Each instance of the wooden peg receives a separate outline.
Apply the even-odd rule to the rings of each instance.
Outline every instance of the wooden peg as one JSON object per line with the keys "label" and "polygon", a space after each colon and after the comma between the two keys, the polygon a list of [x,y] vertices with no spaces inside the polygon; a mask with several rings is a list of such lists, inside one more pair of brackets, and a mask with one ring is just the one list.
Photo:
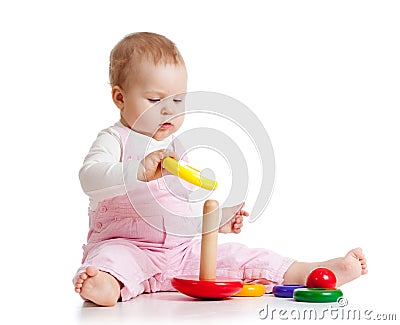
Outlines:
{"label": "wooden peg", "polygon": [[214,200],[208,200],[204,203],[203,210],[202,233],[201,247],[200,260],[200,269],[199,280],[208,280],[212,281],[216,280],[216,270],[217,250],[218,240],[219,218],[219,205],[218,201]]}

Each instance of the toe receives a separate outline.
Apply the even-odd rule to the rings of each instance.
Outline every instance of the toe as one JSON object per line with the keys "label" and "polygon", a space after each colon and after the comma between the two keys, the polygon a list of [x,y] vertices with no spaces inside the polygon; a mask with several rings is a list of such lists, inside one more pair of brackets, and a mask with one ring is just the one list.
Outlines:
{"label": "toe", "polygon": [[357,249],[356,247],[353,251],[358,258],[362,258],[363,257],[363,253],[361,248],[359,246]]}
{"label": "toe", "polygon": [[352,256],[357,259],[360,260],[364,258],[364,255],[362,249],[358,247],[359,248],[352,249],[348,254],[348,255]]}
{"label": "toe", "polygon": [[92,266],[88,266],[86,269],[86,272],[88,276],[92,277],[97,275],[98,273],[98,269],[96,267]]}
{"label": "toe", "polygon": [[78,281],[80,281],[84,282],[88,277],[88,275],[84,272],[85,273],[81,273],[79,277]]}

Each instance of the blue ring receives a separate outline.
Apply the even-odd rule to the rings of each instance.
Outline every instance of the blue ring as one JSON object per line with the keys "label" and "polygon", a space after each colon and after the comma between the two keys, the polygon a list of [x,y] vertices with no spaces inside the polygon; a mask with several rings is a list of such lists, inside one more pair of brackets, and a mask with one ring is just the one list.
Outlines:
{"label": "blue ring", "polygon": [[305,286],[293,284],[287,284],[283,285],[278,285],[274,286],[273,290],[273,294],[277,297],[284,298],[293,298],[293,293],[295,289],[303,288],[307,288]]}

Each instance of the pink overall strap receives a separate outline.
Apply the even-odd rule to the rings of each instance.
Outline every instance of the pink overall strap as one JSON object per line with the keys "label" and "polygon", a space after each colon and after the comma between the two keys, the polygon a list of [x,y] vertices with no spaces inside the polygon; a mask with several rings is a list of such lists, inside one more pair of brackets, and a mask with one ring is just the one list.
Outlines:
{"label": "pink overall strap", "polygon": [[[129,160],[133,158],[140,160],[143,158],[133,152],[133,148],[131,148],[132,141],[131,140],[128,147],[126,146],[130,132],[136,132],[124,127],[122,127],[118,125],[114,125],[110,127],[118,133],[121,141],[121,148],[120,163],[124,160]],[[174,135],[172,135],[172,148],[174,152],[178,154],[178,158],[179,157],[183,154],[184,150],[179,141],[176,141]],[[187,161],[186,157],[182,160]]]}
{"label": "pink overall strap", "polygon": [[120,162],[124,161],[123,160],[123,156],[125,151],[125,147],[127,140],[130,131],[127,131],[126,128],[122,127],[118,125],[113,125],[111,128],[118,133],[121,141],[121,147]]}

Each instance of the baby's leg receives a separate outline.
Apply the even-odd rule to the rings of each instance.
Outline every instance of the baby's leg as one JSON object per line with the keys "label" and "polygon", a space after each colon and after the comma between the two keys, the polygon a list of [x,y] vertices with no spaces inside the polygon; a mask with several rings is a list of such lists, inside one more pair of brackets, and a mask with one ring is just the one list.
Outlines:
{"label": "baby's leg", "polygon": [[325,267],[331,269],[335,274],[337,278],[337,285],[338,287],[357,278],[362,275],[367,273],[367,265],[366,260],[361,248],[357,248],[350,251],[343,257],[333,259],[322,262],[309,263],[299,262],[294,262],[288,269],[284,275],[284,284],[298,284],[305,285],[308,274],[315,268],[320,267]]}
{"label": "baby's leg", "polygon": [[78,293],[85,299],[102,306],[111,306],[116,304],[118,300],[126,301],[144,292],[153,291],[157,291],[157,283],[148,284],[147,280],[151,278],[156,274],[161,273],[155,262],[157,258],[149,256],[151,253],[138,247],[136,243],[123,238],[116,238],[100,242],[86,245],[84,252],[84,259],[73,279],[74,289]]}
{"label": "baby's leg", "polygon": [[75,291],[80,294],[83,299],[89,300],[100,306],[114,306],[117,302],[120,297],[120,291],[122,284],[113,276],[106,272],[100,271],[96,268],[92,266],[88,266],[85,272],[81,273],[77,280],[75,284]]}

